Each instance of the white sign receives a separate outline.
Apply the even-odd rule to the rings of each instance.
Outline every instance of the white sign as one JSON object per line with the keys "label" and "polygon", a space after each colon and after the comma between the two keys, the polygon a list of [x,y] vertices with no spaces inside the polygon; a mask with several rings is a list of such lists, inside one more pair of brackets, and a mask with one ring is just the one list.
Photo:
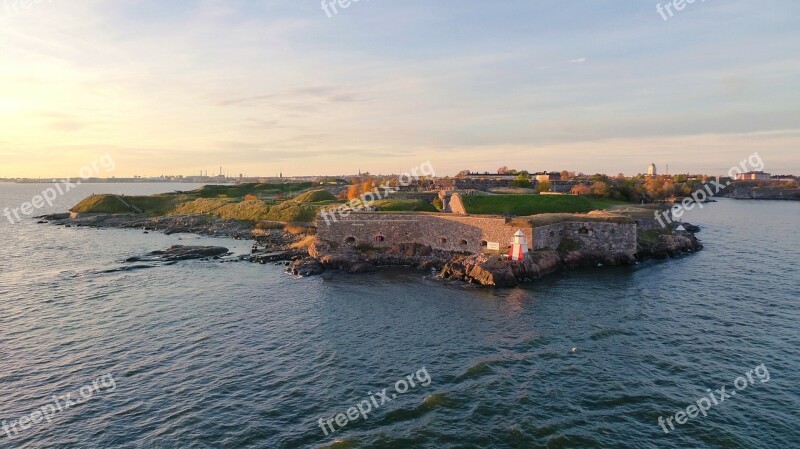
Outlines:
{"label": "white sign", "polygon": [[487,249],[490,250],[500,250],[500,244],[497,242],[488,242],[487,245]]}

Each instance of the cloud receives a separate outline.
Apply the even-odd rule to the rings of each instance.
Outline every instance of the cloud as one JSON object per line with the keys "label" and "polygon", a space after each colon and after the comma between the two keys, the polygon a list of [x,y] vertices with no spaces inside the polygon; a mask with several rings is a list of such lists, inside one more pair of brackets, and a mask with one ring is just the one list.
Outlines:
{"label": "cloud", "polygon": [[359,92],[337,85],[327,84],[329,85],[312,85],[288,89],[275,93],[236,98],[219,101],[217,104],[221,106],[250,106],[262,104],[266,102],[272,102],[288,104],[293,104],[309,102],[316,103],[347,103],[368,101],[370,99]]}
{"label": "cloud", "polygon": [[584,57],[581,57],[583,58],[574,59],[569,62],[573,63],[584,63],[588,60]]}

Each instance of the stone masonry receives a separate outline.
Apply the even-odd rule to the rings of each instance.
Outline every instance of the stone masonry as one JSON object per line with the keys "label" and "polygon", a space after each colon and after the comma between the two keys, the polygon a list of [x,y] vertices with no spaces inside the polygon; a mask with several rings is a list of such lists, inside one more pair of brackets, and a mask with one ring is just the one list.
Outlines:
{"label": "stone masonry", "polygon": [[505,218],[493,216],[468,216],[440,213],[397,213],[355,212],[346,217],[336,216],[337,220],[330,223],[320,222],[317,233],[319,238],[337,245],[354,247],[364,245],[380,248],[402,243],[415,243],[428,246],[438,250],[469,253],[477,253],[485,251],[488,242],[500,243],[500,252],[506,252],[517,230],[522,230],[531,249],[557,249],[565,238],[577,243],[584,250],[612,253],[623,253],[633,255],[637,249],[636,223],[579,222],[568,222],[534,228],[513,226]]}

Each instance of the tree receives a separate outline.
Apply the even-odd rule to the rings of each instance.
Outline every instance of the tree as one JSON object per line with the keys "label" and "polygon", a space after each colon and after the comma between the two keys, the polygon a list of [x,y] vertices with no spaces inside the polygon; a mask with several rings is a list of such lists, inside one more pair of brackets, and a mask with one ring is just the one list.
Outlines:
{"label": "tree", "polygon": [[602,181],[597,181],[592,185],[591,190],[592,194],[599,197],[607,197],[610,191],[609,187],[607,183]]}
{"label": "tree", "polygon": [[570,172],[564,170],[560,172],[561,181],[562,180],[569,180],[571,176],[570,177]]}
{"label": "tree", "polygon": [[373,191],[374,187],[373,179],[369,178],[363,184],[361,190],[362,193],[365,193]]}
{"label": "tree", "polygon": [[590,186],[584,184],[580,184],[580,185],[575,186],[571,189],[570,193],[577,195],[587,195],[591,194],[592,190]]}
{"label": "tree", "polygon": [[517,187],[530,188],[531,181],[530,177],[527,173],[523,172],[518,174],[515,179],[512,183],[512,186]]}
{"label": "tree", "polygon": [[542,181],[544,182],[540,182],[537,186],[537,190],[540,192],[550,192],[552,188],[552,185],[550,181]]}
{"label": "tree", "polygon": [[361,193],[360,186],[362,185],[358,184],[353,184],[348,188],[347,193],[347,198],[348,200],[352,200],[360,197]]}
{"label": "tree", "polygon": [[504,174],[508,174],[509,172],[509,170],[507,166],[504,166],[499,168],[498,167],[497,174],[503,175]]}

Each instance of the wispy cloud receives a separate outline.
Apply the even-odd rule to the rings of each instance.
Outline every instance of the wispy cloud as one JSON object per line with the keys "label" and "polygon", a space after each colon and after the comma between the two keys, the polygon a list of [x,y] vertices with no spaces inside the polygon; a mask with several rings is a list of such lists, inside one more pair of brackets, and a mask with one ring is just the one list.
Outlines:
{"label": "wispy cloud", "polygon": [[[695,159],[705,145],[713,146],[717,159],[742,151],[729,137],[748,133],[747,145],[769,147],[786,171],[800,172],[796,137],[774,137],[800,122],[800,61],[790,57],[800,43],[792,18],[800,14],[800,2],[781,2],[782,12],[740,0],[706,5],[687,19],[665,28],[649,3],[578,0],[542,7],[541,3],[518,0],[455,9],[452,0],[384,2],[328,20],[315,3],[270,0],[259,2],[120,0],[47,3],[2,23],[0,34],[0,132],[4,156],[0,176],[57,174],[71,159],[84,158],[88,151],[115,151],[119,175],[191,172],[224,164],[237,171],[273,173],[272,161],[280,157],[284,173],[304,173],[319,165],[331,172],[350,172],[355,163],[365,170],[390,172],[407,166],[398,160],[419,155],[455,171],[497,160],[509,166],[506,154],[536,155],[532,163],[574,169],[607,163],[614,171],[639,172],[641,163],[629,154],[648,151],[655,141],[674,162]],[[732,145],[719,148],[714,139]]]}

